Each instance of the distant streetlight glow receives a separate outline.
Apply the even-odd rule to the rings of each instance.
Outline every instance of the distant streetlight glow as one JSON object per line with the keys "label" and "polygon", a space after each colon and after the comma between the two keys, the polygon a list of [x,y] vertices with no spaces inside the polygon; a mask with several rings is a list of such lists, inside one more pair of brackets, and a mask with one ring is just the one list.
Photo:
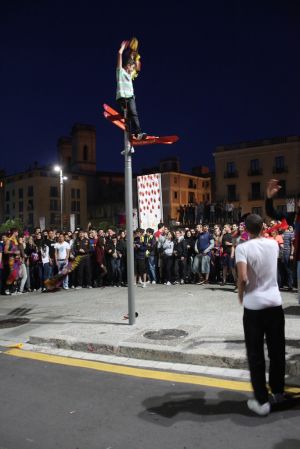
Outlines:
{"label": "distant streetlight glow", "polygon": [[63,187],[64,181],[68,179],[67,177],[63,175],[63,173],[62,169],[59,165],[55,165],[53,168],[54,171],[59,173],[60,187],[60,219],[61,229],[59,230],[63,231]]}

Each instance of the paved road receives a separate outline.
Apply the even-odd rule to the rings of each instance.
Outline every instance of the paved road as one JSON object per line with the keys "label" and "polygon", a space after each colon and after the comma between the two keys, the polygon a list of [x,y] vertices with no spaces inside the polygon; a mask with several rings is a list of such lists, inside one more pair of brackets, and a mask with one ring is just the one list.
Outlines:
{"label": "paved road", "polygon": [[265,419],[254,416],[247,409],[245,403],[249,393],[179,383],[126,376],[79,367],[67,366],[47,362],[20,358],[2,353],[0,354],[1,392],[0,423],[0,449],[182,449],[204,449],[208,448],[221,449],[300,449],[300,432],[299,421],[300,403],[295,403],[292,409],[275,411]]}

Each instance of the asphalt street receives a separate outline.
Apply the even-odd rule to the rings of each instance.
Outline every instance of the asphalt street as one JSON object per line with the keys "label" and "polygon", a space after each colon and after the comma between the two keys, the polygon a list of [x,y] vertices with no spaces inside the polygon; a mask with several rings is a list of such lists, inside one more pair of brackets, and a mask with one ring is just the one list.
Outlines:
{"label": "asphalt street", "polygon": [[254,416],[246,407],[246,401],[251,394],[240,391],[232,391],[221,388],[211,388],[195,385],[134,377],[89,369],[21,358],[6,354],[4,349],[0,354],[1,392],[0,423],[0,449],[188,449],[224,448],[239,449],[300,449],[300,402],[295,400],[288,408],[275,410],[267,417],[262,418]]}

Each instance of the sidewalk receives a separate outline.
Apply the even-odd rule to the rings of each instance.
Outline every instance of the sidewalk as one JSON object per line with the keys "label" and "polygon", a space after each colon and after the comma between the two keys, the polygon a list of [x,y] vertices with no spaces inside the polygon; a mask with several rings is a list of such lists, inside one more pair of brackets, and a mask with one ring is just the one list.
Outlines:
{"label": "sidewalk", "polygon": [[[247,364],[242,325],[242,310],[232,286],[209,285],[205,286],[189,285],[180,286],[148,285],[147,288],[136,287],[136,309],[139,313],[136,324],[131,326],[122,318],[127,312],[127,288],[86,289],[62,291],[51,293],[34,293],[17,296],[0,296],[0,340],[8,344],[26,342],[33,344],[100,354],[159,361],[216,367],[247,369]],[[283,298],[286,317],[287,361],[287,374],[300,380],[300,310],[295,293],[283,292]],[[28,323],[17,327],[10,327],[13,323],[5,322],[16,318],[28,320]]]}

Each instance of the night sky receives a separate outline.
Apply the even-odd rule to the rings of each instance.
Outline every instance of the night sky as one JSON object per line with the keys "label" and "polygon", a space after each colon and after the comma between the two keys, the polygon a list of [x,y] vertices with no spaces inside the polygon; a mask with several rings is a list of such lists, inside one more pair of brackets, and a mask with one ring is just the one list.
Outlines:
{"label": "night sky", "polygon": [[134,171],[157,164],[160,159],[173,155],[179,156],[182,170],[189,171],[193,166],[206,165],[213,167],[212,153],[217,145],[274,136],[299,134],[300,54],[300,9],[295,1],[263,1],[258,2],[226,1],[115,1],[5,1],[0,6],[0,140],[1,158],[0,167],[11,173],[24,170],[36,160],[41,164],[56,162],[56,144],[59,136],[68,135],[74,122],[93,124],[97,127],[97,169],[123,171],[121,131],[102,117],[101,105],[105,102],[115,106],[115,64],[120,41],[135,36],[139,39],[142,58],[142,71],[135,83],[138,109],[143,129],[150,134],[161,135],[178,134],[181,140],[173,146],[151,146],[135,150]]}

